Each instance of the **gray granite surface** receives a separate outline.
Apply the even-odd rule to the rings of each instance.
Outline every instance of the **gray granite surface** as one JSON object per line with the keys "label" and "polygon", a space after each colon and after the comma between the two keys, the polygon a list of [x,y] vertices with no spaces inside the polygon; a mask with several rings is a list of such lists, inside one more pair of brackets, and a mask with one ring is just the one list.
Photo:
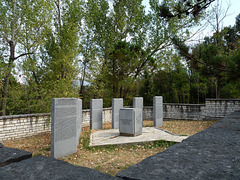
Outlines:
{"label": "gray granite surface", "polygon": [[18,162],[25,159],[30,158],[32,157],[32,153],[27,151],[17,149],[13,148],[4,147],[0,148],[0,167],[11,163]]}
{"label": "gray granite surface", "polygon": [[240,179],[240,112],[235,112],[216,123],[209,128],[188,138],[181,143],[172,146],[165,150],[165,151],[152,156],[145,159],[139,163],[130,167],[129,168],[118,173],[117,176],[126,179],[145,179],[143,180],[152,179],[205,179]]}
{"label": "gray granite surface", "polygon": [[80,129],[81,118],[78,116],[82,113],[79,112],[82,111],[80,104],[81,105],[82,104],[80,99],[72,98],[56,98],[52,99],[52,109],[51,130],[51,156],[55,158],[59,158],[77,152],[77,146],[79,143],[79,138],[81,130]]}
{"label": "gray granite surface", "polygon": [[84,167],[76,166],[70,164],[64,161],[59,160],[42,156],[32,158],[16,163],[11,164],[3,167],[0,167],[0,170],[1,180],[5,180],[14,179],[14,180],[19,179],[25,180],[29,179],[34,180],[56,180],[56,179],[60,180],[65,180],[67,179],[72,180],[76,179],[87,180],[98,180],[119,179],[103,173],[96,170]]}

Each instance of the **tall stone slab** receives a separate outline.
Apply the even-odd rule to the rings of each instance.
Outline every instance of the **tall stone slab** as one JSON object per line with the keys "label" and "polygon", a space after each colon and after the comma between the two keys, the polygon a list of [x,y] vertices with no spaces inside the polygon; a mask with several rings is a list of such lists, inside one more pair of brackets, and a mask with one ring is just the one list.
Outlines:
{"label": "tall stone slab", "polygon": [[162,127],[163,123],[163,100],[162,96],[154,96],[153,99],[153,115],[154,123],[154,127]]}
{"label": "tall stone slab", "polygon": [[93,129],[102,129],[102,119],[103,103],[103,99],[91,99],[90,108],[90,128]]}
{"label": "tall stone slab", "polygon": [[51,156],[55,158],[59,158],[77,152],[77,147],[81,130],[82,119],[81,114],[82,109],[81,108],[81,104],[82,104],[80,99],[72,98],[54,98],[56,99],[52,99],[52,110],[51,131]]}
{"label": "tall stone slab", "polygon": [[123,108],[125,109],[120,109],[119,116],[119,129],[120,135],[127,136],[134,136],[141,135],[142,133],[142,114],[141,109],[137,108]]}
{"label": "tall stone slab", "polygon": [[76,114],[77,118],[77,130],[78,140],[79,140],[81,132],[82,126],[82,99],[77,99],[77,116]]}
{"label": "tall stone slab", "polygon": [[120,109],[123,109],[123,99],[121,98],[113,98],[112,101],[112,128],[114,129],[118,129],[119,127],[119,113]]}
{"label": "tall stone slab", "polygon": [[137,108],[141,109],[141,110],[142,116],[141,114],[142,118],[142,125],[143,123],[143,97],[134,97],[133,100],[133,108]]}

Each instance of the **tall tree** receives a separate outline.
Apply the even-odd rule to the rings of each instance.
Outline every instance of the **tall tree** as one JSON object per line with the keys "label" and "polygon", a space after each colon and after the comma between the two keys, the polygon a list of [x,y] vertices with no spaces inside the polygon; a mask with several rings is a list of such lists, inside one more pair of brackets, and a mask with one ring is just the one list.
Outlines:
{"label": "tall tree", "polygon": [[[144,49],[144,55],[139,55],[134,72],[135,83],[137,79],[143,74],[144,70],[153,59],[149,57],[158,57],[162,56],[164,50],[172,45],[171,39],[174,35],[178,35],[185,39],[187,38],[189,34],[188,29],[197,22],[196,18],[191,16],[182,15],[181,18],[175,17],[169,19],[159,16],[160,11],[159,7],[160,5],[157,0],[150,0],[151,11],[147,13],[144,12],[144,8],[142,5],[142,0],[127,1],[125,0],[114,0],[112,6],[105,0],[93,1],[91,0],[86,2],[86,23],[91,31],[94,35],[94,45],[98,51],[96,59],[97,59],[98,65],[96,69],[94,69],[94,73],[99,72],[96,76],[100,76],[100,74],[105,74],[109,73],[104,71],[107,69],[109,59],[111,59],[111,53],[116,50],[116,44],[125,41],[133,45],[137,45]],[[172,9],[179,4],[175,1],[168,1],[164,0],[165,5]],[[130,57],[128,59],[129,63],[135,57]],[[115,77],[115,73],[111,76],[107,76],[112,78]],[[203,16],[199,15],[199,19]]]}
{"label": "tall tree", "polygon": [[[109,55],[109,59],[106,60],[106,72],[106,77],[107,81],[106,81],[112,88],[114,97],[126,97],[126,95],[131,87],[132,86],[136,83],[136,79],[138,71],[137,67],[138,67],[141,62],[141,58],[146,55],[146,52],[138,45],[134,45],[124,41],[121,41],[114,45],[114,50]],[[148,63],[149,67],[154,65],[154,60],[152,57],[150,62],[153,64],[149,64]]]}
{"label": "tall tree", "polygon": [[14,0],[10,1],[6,0],[0,0],[0,30],[1,34],[0,38],[1,46],[5,47],[5,53],[2,60],[4,64],[7,64],[4,74],[5,74],[1,91],[1,97],[2,95],[1,104],[1,115],[6,115],[6,106],[7,102],[9,81],[12,71],[14,67],[14,62],[25,56],[30,54],[34,54],[42,43],[44,38],[42,36],[46,27],[49,26],[49,22],[51,21],[51,15],[52,1],[38,0]]}
{"label": "tall tree", "polygon": [[54,26],[55,28],[50,31],[48,35],[48,40],[43,51],[46,54],[43,58],[43,62],[46,68],[45,71],[46,73],[44,77],[43,82],[44,86],[49,88],[52,94],[56,97],[60,96],[64,97],[68,96],[71,91],[74,80],[75,81],[78,74],[78,56],[80,52],[79,40],[80,36],[80,31],[82,16],[82,2],[77,0],[71,0],[73,1],[65,0],[55,0],[55,16]]}

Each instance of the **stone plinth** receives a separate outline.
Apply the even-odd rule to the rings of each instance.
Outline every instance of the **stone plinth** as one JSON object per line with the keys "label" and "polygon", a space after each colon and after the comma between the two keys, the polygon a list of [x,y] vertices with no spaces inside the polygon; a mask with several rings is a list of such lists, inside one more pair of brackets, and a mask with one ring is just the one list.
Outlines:
{"label": "stone plinth", "polygon": [[120,109],[119,120],[119,129],[120,135],[127,136],[134,136],[141,135],[142,133],[142,114],[141,109],[137,108],[127,108],[123,109]]}

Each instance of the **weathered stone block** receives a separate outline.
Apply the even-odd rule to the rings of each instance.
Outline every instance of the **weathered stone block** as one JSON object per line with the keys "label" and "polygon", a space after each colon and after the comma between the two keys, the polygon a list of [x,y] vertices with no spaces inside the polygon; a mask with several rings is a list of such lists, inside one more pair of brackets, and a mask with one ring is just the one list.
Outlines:
{"label": "weathered stone block", "polygon": [[91,99],[90,110],[90,128],[93,129],[102,129],[102,119],[103,103],[103,99]]}
{"label": "weathered stone block", "polygon": [[119,120],[119,129],[120,135],[130,136],[134,136],[141,135],[142,133],[142,114],[141,109],[137,108],[126,108],[124,109],[120,109]]}
{"label": "weathered stone block", "polygon": [[23,179],[21,180],[30,179],[52,180],[61,179],[79,179],[86,180],[84,179],[93,180],[98,180],[119,179],[117,178],[107,174],[105,174],[96,170],[85,167],[75,166],[71,164],[64,161],[59,160],[42,156],[32,158],[16,163],[11,164],[7,166],[3,167],[0,168],[0,175],[1,173],[0,179],[2,180],[17,179]]}
{"label": "weathered stone block", "polygon": [[18,162],[25,159],[30,158],[32,157],[32,153],[27,151],[16,149],[15,148],[1,147],[0,150],[0,167],[3,166],[16,162]]}
{"label": "weathered stone block", "polygon": [[121,98],[113,98],[112,101],[112,128],[114,129],[118,129],[119,127],[119,113],[120,109],[124,108],[123,107],[123,99]]}

